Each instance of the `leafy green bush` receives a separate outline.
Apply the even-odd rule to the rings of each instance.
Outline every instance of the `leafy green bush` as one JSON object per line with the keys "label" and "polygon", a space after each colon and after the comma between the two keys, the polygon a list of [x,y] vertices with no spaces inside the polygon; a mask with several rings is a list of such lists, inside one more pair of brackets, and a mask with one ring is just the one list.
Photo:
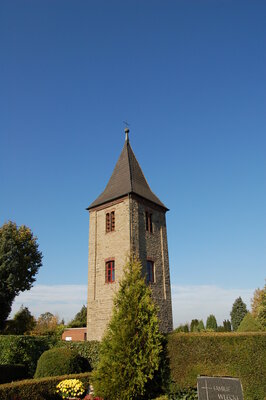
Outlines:
{"label": "leafy green bush", "polygon": [[100,342],[96,341],[83,341],[79,342],[65,341],[60,341],[56,346],[56,347],[60,347],[67,348],[74,350],[81,356],[87,359],[92,369],[96,368],[99,360],[99,356]]}
{"label": "leafy green bush", "polygon": [[23,365],[18,364],[14,365],[10,365],[6,364],[7,365],[0,365],[0,384],[6,383],[14,381],[28,378],[28,373],[27,368]]}
{"label": "leafy green bush", "polygon": [[169,335],[168,340],[168,349],[170,360],[170,366],[173,381],[182,389],[190,388],[196,388],[197,375],[218,376],[230,376],[240,378],[243,387],[245,400],[263,400],[266,392],[266,380],[265,382],[266,370],[265,362],[266,356],[266,335],[263,331],[256,333],[206,333],[190,334],[174,333]]}
{"label": "leafy green bush", "polygon": [[37,365],[36,371],[34,377],[37,378],[77,373],[87,372],[90,368],[87,360],[79,355],[76,351],[70,349],[64,348],[54,348],[44,352],[39,359]]}
{"label": "leafy green bush", "polygon": [[240,324],[237,331],[240,332],[255,332],[262,331],[263,329],[259,322],[248,312],[243,319]]}
{"label": "leafy green bush", "polygon": [[43,337],[31,336],[2,335],[0,335],[0,364],[21,364],[25,365],[28,370],[29,375],[31,378],[34,374],[36,368],[37,362],[42,353],[52,347],[54,343],[51,339]]}
{"label": "leafy green bush", "polygon": [[57,400],[62,399],[56,393],[56,385],[60,382],[65,379],[75,378],[81,380],[84,385],[86,390],[88,389],[90,380],[90,373],[85,373],[81,374],[67,375],[62,376],[52,377],[37,379],[33,379],[10,383],[8,384],[0,385],[0,399],[3,400]]}

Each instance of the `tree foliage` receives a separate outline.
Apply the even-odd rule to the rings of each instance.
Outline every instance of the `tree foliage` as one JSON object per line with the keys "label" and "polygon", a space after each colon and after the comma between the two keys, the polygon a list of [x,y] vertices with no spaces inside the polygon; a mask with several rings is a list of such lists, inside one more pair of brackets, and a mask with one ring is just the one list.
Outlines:
{"label": "tree foliage", "polygon": [[230,320],[226,319],[228,320],[224,320],[223,323],[224,332],[231,332],[232,329]]}
{"label": "tree foliage", "polygon": [[243,319],[240,324],[237,331],[240,332],[255,332],[260,331],[262,330],[262,326],[260,324],[252,315],[252,314],[248,312]]}
{"label": "tree foliage", "polygon": [[200,320],[197,328],[198,330],[198,332],[204,331],[204,329],[205,329],[203,320]]}
{"label": "tree foliage", "polygon": [[199,324],[199,320],[197,319],[192,319],[191,323],[190,324],[190,332],[196,332]]}
{"label": "tree foliage", "polygon": [[78,327],[86,327],[87,323],[87,307],[84,305],[83,305],[80,311],[75,315],[74,319],[70,322],[68,326],[73,328]]}
{"label": "tree foliage", "polygon": [[185,324],[180,324],[175,330],[175,332],[189,333],[189,324],[187,323]]}
{"label": "tree foliage", "polygon": [[212,314],[210,314],[207,319],[206,324],[206,329],[210,330],[217,331],[217,322],[216,317]]}
{"label": "tree foliage", "polygon": [[231,323],[233,330],[233,331],[237,331],[238,328],[241,322],[247,313],[248,312],[247,309],[246,305],[243,301],[241,297],[238,297],[233,304],[232,309],[230,314],[231,318]]}
{"label": "tree foliage", "polygon": [[147,386],[151,381],[159,367],[162,350],[162,336],[159,330],[159,326],[157,314],[157,308],[152,300],[150,288],[146,285],[142,276],[142,264],[137,260],[132,258],[126,265],[124,271],[124,276],[120,284],[120,288],[114,299],[113,315],[104,336],[101,346],[99,364],[93,376],[93,383],[96,395],[112,400],[125,399],[123,400],[148,398],[145,393]]}
{"label": "tree foliage", "polygon": [[6,334],[10,334],[21,335],[29,333],[34,327],[36,323],[36,321],[34,317],[30,312],[28,308],[26,307],[21,306],[20,310],[17,312],[12,320],[8,320],[6,323],[5,329],[3,333]]}
{"label": "tree foliage", "polygon": [[3,327],[4,323],[8,316],[11,310],[12,304],[16,296],[21,292],[30,289],[35,280],[35,276],[42,264],[42,254],[38,249],[37,238],[33,236],[33,234],[29,228],[23,225],[19,227],[13,222],[9,221],[0,228],[0,327]]}
{"label": "tree foliage", "polygon": [[258,310],[257,319],[264,329],[265,331],[266,329],[266,284],[264,287],[262,296],[261,301],[258,307]]}
{"label": "tree foliage", "polygon": [[46,313],[41,314],[37,320],[34,330],[31,333],[35,335],[48,336],[60,339],[64,329],[64,325],[60,324],[59,323],[59,317],[49,312],[44,312]]}
{"label": "tree foliage", "polygon": [[261,305],[263,298],[264,291],[266,290],[266,286],[265,285],[264,289],[257,288],[254,292],[253,296],[251,300],[251,313],[254,318],[257,318],[258,316],[259,308]]}

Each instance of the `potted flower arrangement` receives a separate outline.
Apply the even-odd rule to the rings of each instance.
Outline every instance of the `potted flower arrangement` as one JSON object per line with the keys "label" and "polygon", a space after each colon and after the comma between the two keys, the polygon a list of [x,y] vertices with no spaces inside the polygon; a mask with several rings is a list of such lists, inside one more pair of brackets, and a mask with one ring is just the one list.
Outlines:
{"label": "potted flower arrangement", "polygon": [[76,379],[66,379],[62,381],[56,386],[56,391],[62,398],[63,399],[77,399],[84,394],[85,390],[83,383],[80,380]]}

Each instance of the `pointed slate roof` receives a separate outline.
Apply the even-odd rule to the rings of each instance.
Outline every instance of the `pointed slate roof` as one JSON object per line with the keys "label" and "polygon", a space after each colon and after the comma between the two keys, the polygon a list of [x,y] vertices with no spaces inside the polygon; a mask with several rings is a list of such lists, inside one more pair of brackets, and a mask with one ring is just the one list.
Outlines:
{"label": "pointed slate roof", "polygon": [[167,208],[151,190],[146,180],[139,164],[129,143],[128,136],[126,136],[126,140],[124,146],[108,183],[105,189],[95,201],[87,208],[88,210],[131,193],[138,195],[162,207],[166,210],[168,210]]}

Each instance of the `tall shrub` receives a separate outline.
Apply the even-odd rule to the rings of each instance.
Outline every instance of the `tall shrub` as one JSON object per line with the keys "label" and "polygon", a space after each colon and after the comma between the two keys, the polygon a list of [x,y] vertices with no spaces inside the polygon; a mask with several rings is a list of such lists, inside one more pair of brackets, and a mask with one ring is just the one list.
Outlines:
{"label": "tall shrub", "polygon": [[262,327],[258,321],[253,317],[251,313],[248,312],[243,319],[240,324],[238,328],[238,332],[253,332],[262,331]]}
{"label": "tall shrub", "polygon": [[233,304],[232,309],[230,314],[232,327],[234,331],[238,331],[237,330],[241,322],[247,313],[248,312],[247,309],[246,305],[243,301],[241,297],[238,297]]}
{"label": "tall shrub", "polygon": [[217,324],[216,317],[212,314],[208,316],[206,323],[206,329],[209,329],[215,331],[217,330]]}
{"label": "tall shrub", "polygon": [[131,259],[125,266],[123,279],[120,283],[120,289],[115,297],[112,318],[106,331],[101,345],[100,356],[100,360],[97,369],[93,375],[93,382],[96,394],[109,400],[121,399],[129,400],[148,398],[145,394],[147,386],[151,381],[159,367],[162,348],[162,336],[159,331],[159,327],[157,313],[157,309],[152,300],[150,288],[146,285],[142,276],[142,266],[140,262],[135,259]]}

